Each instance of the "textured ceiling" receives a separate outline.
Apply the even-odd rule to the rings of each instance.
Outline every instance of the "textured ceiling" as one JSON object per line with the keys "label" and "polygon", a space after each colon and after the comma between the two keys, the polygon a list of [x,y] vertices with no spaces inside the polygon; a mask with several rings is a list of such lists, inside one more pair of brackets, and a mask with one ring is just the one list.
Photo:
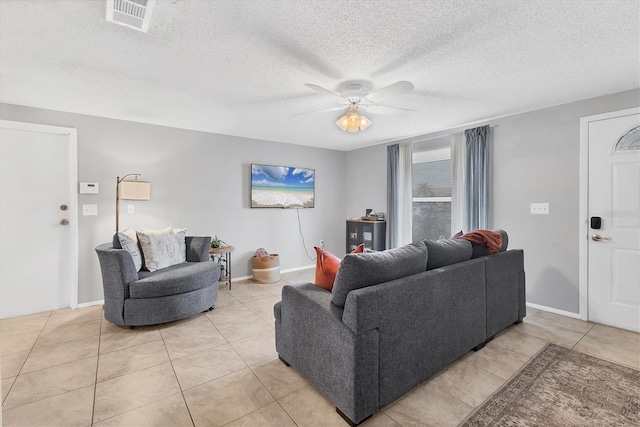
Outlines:
{"label": "textured ceiling", "polygon": [[[409,136],[418,135],[484,119],[518,113],[640,87],[640,3],[636,0],[436,1],[249,1],[159,0],[147,34],[105,22],[105,0],[0,0],[0,102],[66,111],[224,134],[341,150],[349,150]],[[343,133],[334,123],[343,113],[336,111],[292,117],[296,113],[334,107],[337,101],[303,86],[309,82],[337,91],[349,80],[358,80],[374,90],[404,79],[415,84],[415,91],[386,100],[385,104],[418,110],[417,114],[390,116],[366,113],[374,123],[365,131],[357,134]]]}

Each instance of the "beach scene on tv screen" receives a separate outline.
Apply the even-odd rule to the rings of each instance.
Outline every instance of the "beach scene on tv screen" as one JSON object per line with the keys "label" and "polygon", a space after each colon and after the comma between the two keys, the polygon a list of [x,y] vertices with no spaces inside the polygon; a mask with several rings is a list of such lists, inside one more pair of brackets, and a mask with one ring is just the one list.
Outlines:
{"label": "beach scene on tv screen", "polygon": [[315,171],[310,169],[252,164],[252,177],[251,206],[255,208],[314,208],[314,201]]}

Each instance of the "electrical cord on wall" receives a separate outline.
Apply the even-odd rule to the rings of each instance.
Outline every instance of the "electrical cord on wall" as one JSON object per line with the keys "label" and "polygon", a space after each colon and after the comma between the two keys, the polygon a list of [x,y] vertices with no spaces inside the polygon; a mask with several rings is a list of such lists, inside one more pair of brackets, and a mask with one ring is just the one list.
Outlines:
{"label": "electrical cord on wall", "polygon": [[300,221],[299,210],[301,209],[295,209],[297,213],[297,217],[300,235],[302,244],[305,254],[310,260],[315,261],[316,257],[312,258],[309,254],[307,250],[305,241],[302,229],[301,220]]}

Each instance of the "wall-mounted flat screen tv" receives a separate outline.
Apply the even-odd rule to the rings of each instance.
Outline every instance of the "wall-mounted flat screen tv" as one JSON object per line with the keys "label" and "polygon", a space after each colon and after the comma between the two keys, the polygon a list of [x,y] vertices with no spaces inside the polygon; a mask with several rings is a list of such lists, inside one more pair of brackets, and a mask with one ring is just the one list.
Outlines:
{"label": "wall-mounted flat screen tv", "polygon": [[251,164],[251,208],[314,208],[315,198],[315,173],[314,169]]}

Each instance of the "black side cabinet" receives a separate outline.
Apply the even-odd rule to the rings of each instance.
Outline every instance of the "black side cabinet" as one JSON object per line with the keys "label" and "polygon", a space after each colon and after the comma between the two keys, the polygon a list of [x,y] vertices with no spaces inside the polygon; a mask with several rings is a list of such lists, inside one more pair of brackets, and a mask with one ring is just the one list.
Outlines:
{"label": "black side cabinet", "polygon": [[385,250],[386,232],[386,221],[351,220],[346,220],[346,253],[350,253],[354,249],[360,244],[365,244],[365,250],[370,250],[381,251]]}

